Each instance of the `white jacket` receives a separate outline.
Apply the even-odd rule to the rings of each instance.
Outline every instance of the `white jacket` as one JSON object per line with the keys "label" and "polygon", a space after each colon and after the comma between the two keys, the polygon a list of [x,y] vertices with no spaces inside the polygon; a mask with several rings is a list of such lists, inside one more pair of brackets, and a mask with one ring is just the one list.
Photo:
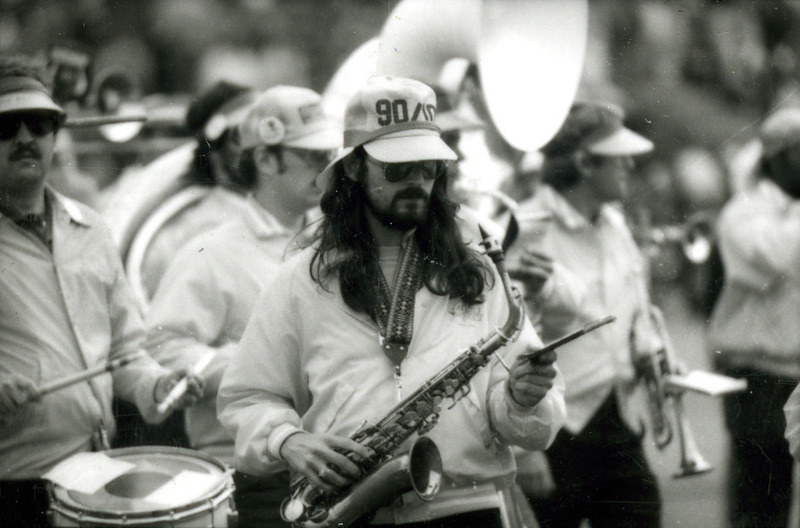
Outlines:
{"label": "white jacket", "polygon": [[[381,351],[377,326],[366,314],[356,313],[344,304],[335,279],[326,291],[311,279],[308,266],[313,251],[307,250],[286,263],[263,292],[234,357],[224,375],[218,397],[219,419],[236,439],[236,468],[246,473],[264,475],[274,470],[281,442],[297,428],[312,432],[349,436],[365,422],[376,423],[395,405],[454,359],[462,351],[487,336],[506,321],[508,306],[498,277],[493,288],[485,292],[486,302],[466,310],[446,297],[434,295],[425,287],[416,294],[413,337],[397,378],[393,363]],[[514,444],[530,449],[543,449],[549,445],[565,420],[564,387],[560,372],[547,396],[534,409],[520,407],[509,397],[506,371],[495,358],[470,381],[470,393],[450,409],[445,401],[439,422],[429,434],[441,450],[445,475],[458,487],[489,481],[513,483],[515,464],[509,445]],[[498,351],[512,365],[514,356],[530,346],[542,346],[536,332],[527,320],[517,343]]]}

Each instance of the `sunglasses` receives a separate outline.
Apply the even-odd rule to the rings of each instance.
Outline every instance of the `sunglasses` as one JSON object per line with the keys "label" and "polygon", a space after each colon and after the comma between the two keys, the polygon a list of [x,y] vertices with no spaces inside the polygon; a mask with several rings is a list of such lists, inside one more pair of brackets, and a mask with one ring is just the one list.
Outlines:
{"label": "sunglasses", "polygon": [[399,182],[405,179],[413,172],[421,173],[422,177],[426,180],[434,180],[444,175],[447,171],[448,163],[444,160],[427,160],[397,163],[385,162],[380,161],[374,158],[364,151],[365,159],[383,171],[384,178],[389,182],[394,183]]}
{"label": "sunglasses", "polygon": [[33,135],[39,137],[55,132],[58,127],[58,120],[53,116],[48,114],[34,113],[21,113],[17,114],[10,114],[0,115],[0,140],[8,140],[14,138],[18,133],[21,125],[24,121],[27,130]]}

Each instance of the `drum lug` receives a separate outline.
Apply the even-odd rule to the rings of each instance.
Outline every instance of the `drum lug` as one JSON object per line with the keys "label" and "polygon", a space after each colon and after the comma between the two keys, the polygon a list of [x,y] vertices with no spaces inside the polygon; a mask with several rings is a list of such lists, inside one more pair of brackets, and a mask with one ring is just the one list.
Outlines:
{"label": "drum lug", "polygon": [[227,528],[237,528],[238,526],[238,511],[234,510],[227,513]]}

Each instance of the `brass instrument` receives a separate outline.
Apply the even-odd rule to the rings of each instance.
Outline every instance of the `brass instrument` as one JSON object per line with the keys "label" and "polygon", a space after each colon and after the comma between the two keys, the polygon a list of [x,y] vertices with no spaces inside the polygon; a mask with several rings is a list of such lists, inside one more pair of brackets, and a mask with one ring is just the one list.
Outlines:
{"label": "brass instrument", "polygon": [[[565,0],[558,2],[546,0],[404,0],[390,13],[378,37],[365,43],[351,54],[323,91],[323,105],[333,118],[342,120],[348,99],[375,74],[409,77],[453,91],[462,88],[457,81],[447,80],[448,73],[466,70],[452,67],[454,63],[467,62],[477,66],[483,101],[490,115],[491,123],[508,143],[522,151],[533,151],[545,144],[560,127],[572,103],[582,73],[588,26],[588,2],[584,0]],[[519,57],[524,57],[525,63],[520,65]]]}
{"label": "brass instrument", "polygon": [[[77,116],[69,106],[68,115],[64,123],[64,128],[98,128],[100,134],[110,142],[124,142],[130,140],[140,132],[147,117],[144,107],[139,101],[141,97],[141,91],[133,75],[122,68],[107,68],[95,74],[92,57],[79,50],[56,46],[46,52],[47,72],[53,86],[53,96],[61,103],[78,103]],[[84,111],[89,110],[90,115]]]}
{"label": "brass instrument", "polygon": [[[713,467],[700,453],[689,423],[685,416],[682,397],[687,390],[715,396],[746,389],[746,382],[725,376],[701,371],[694,371],[684,375],[677,366],[662,314],[658,308],[651,307],[648,314],[650,322],[663,342],[654,354],[636,354],[634,363],[638,377],[644,385],[647,395],[651,429],[656,447],[661,450],[670,444],[677,431],[680,453],[680,466],[678,472],[673,475],[676,479],[712,471]],[[669,414],[670,406],[674,413],[674,428]]]}
{"label": "brass instrument", "polygon": [[710,258],[714,244],[713,237],[713,226],[711,220],[704,215],[699,213],[689,217],[684,223],[654,227],[646,227],[641,242],[646,245],[651,245],[659,248],[671,244],[678,244],[689,262],[696,265],[703,264]]}
{"label": "brass instrument", "polygon": [[281,514],[284,520],[305,527],[346,526],[371,513],[394,498],[412,489],[424,500],[432,500],[438,491],[442,475],[441,458],[433,441],[425,437],[418,438],[408,454],[397,456],[397,450],[413,435],[424,435],[438,422],[441,402],[449,398],[453,405],[470,392],[469,381],[489,361],[489,357],[502,347],[517,339],[525,318],[524,304],[520,292],[512,287],[499,244],[481,228],[482,243],[500,275],[510,312],[504,325],[462,352],[455,359],[398,404],[375,424],[366,424],[351,436],[352,440],[371,448],[376,454],[372,460],[358,460],[350,452],[346,455],[363,470],[363,479],[351,486],[333,493],[328,493],[314,486],[304,476],[297,479],[291,484],[291,496],[282,503]]}

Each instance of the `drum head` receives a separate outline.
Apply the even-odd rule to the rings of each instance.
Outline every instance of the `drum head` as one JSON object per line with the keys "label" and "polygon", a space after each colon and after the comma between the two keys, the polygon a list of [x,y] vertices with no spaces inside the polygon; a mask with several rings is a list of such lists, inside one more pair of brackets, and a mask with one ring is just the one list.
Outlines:
{"label": "drum head", "polygon": [[[134,517],[138,514],[154,515],[161,511],[179,511],[217,494],[225,488],[229,475],[221,462],[203,453],[186,449],[160,447],[141,447],[111,450],[104,453],[110,457],[133,464],[132,468],[108,482],[94,493],[65,489],[56,485],[53,491],[55,498],[73,510],[88,512],[94,515],[117,517]],[[164,492],[168,493],[172,503],[165,505]],[[192,485],[180,485],[181,481]]]}

